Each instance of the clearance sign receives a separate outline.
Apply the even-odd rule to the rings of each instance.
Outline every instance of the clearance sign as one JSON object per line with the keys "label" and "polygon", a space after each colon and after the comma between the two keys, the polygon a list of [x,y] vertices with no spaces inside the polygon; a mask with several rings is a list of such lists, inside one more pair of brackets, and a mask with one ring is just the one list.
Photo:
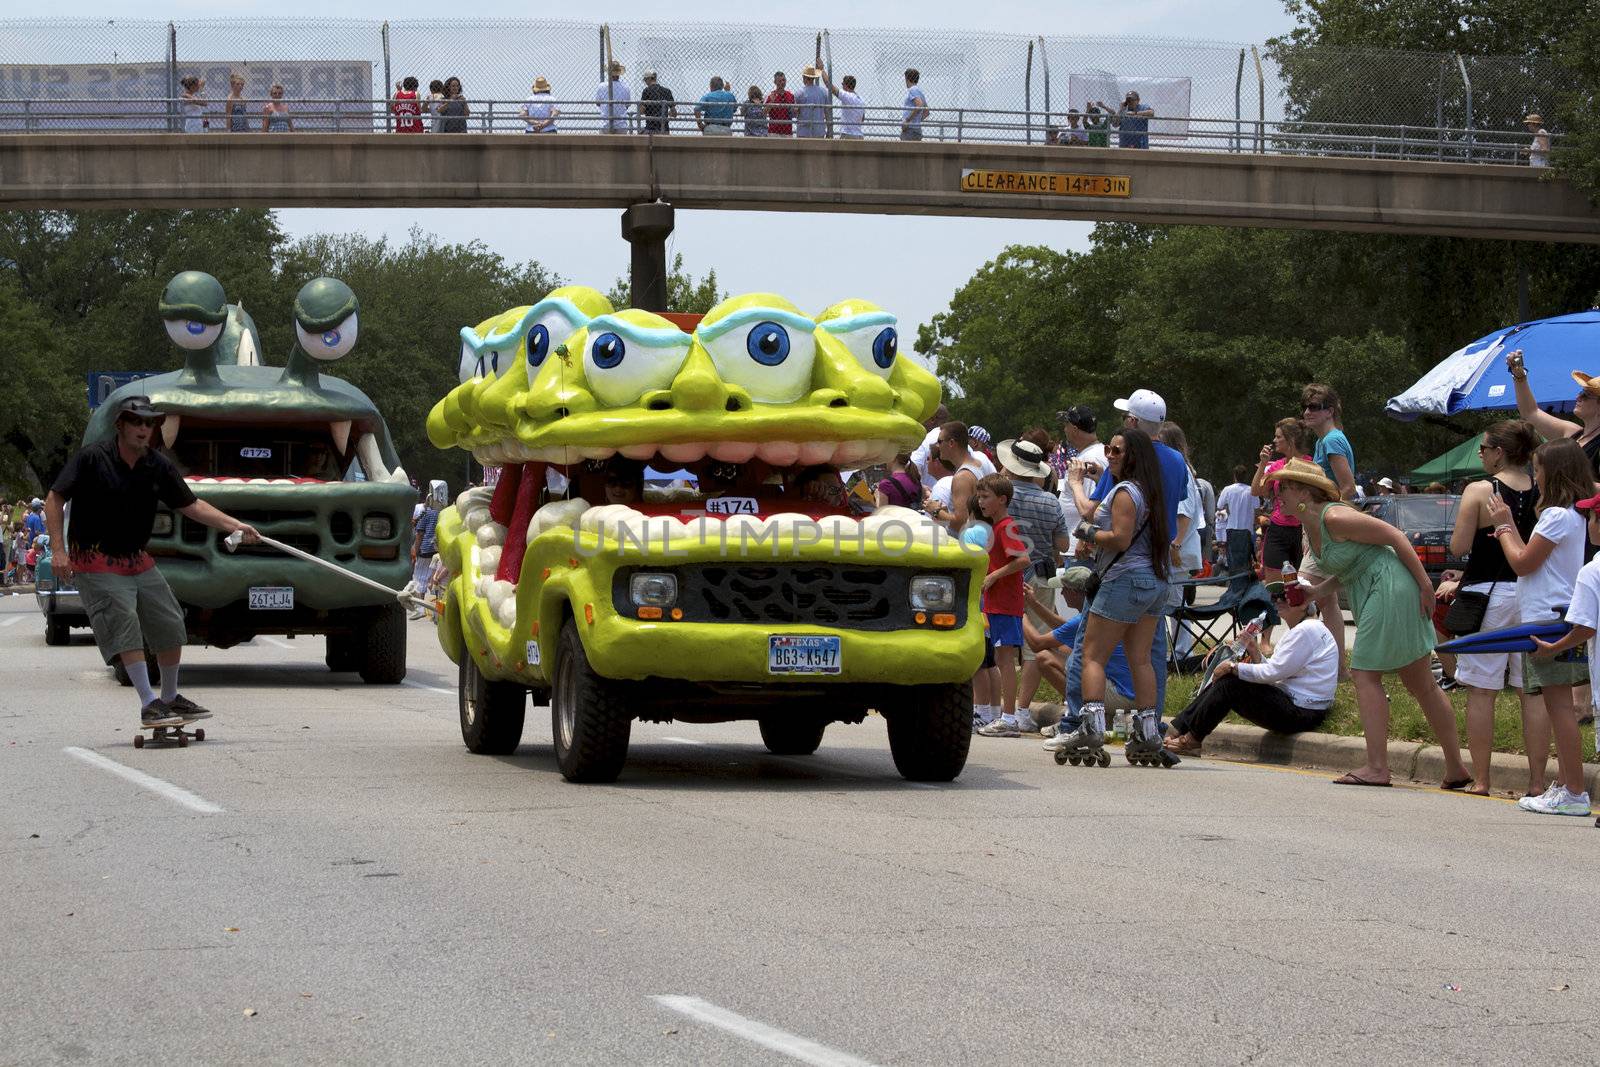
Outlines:
{"label": "clearance sign", "polygon": [[963,168],[961,176],[961,190],[967,192],[986,192],[1068,196],[1111,197],[1127,198],[1131,194],[1131,178],[1125,175],[1089,175],[1043,172],[1020,172]]}

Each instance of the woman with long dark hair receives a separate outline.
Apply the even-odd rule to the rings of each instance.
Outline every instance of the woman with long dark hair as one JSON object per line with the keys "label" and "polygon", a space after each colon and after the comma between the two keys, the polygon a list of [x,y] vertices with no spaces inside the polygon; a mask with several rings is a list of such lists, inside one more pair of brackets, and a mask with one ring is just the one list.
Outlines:
{"label": "woman with long dark hair", "polygon": [[[1151,661],[1151,646],[1167,599],[1169,566],[1167,515],[1160,465],[1151,438],[1140,429],[1124,428],[1116,432],[1104,450],[1114,484],[1096,511],[1094,521],[1082,524],[1076,536],[1093,544],[1099,586],[1085,608],[1088,618],[1083,632],[1082,721],[1078,729],[1045,742],[1048,750],[1104,763],[1106,666],[1120,644],[1129,663],[1137,705],[1125,751],[1130,762],[1176,764],[1177,758],[1163,749],[1158,727],[1160,711],[1156,704],[1156,677]],[[1075,462],[1068,472],[1069,483],[1082,483],[1083,466]]]}

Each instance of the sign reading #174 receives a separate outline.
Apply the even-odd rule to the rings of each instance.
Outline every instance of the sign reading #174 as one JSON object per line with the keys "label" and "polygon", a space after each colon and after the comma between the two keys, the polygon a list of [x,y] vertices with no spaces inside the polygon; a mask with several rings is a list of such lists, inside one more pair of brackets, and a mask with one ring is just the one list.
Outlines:
{"label": "sign reading #174", "polygon": [[1090,175],[1044,172],[1021,172],[963,168],[961,178],[961,190],[967,192],[989,192],[1043,195],[1105,197],[1130,197],[1132,180],[1126,175]]}

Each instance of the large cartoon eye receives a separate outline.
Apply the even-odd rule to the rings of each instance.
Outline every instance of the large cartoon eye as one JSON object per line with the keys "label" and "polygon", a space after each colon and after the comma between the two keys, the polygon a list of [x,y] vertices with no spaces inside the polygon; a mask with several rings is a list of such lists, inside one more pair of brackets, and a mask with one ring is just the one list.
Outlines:
{"label": "large cartoon eye", "polygon": [[458,363],[458,381],[463,384],[479,374],[478,365],[478,354],[472,346],[464,341],[461,347]]}
{"label": "large cartoon eye", "polygon": [[809,329],[801,328],[801,322],[790,323],[764,318],[747,326],[736,327],[708,338],[702,333],[702,342],[724,382],[744,387],[756,403],[792,403],[806,394],[810,388],[815,351],[815,341]]}
{"label": "large cartoon eye", "polygon": [[169,336],[178,346],[187,350],[198,350],[206,348],[213,344],[222,332],[223,324],[211,325],[192,320],[180,319],[165,320],[165,327]]}
{"label": "large cartoon eye", "polygon": [[645,328],[625,337],[623,330],[605,330],[593,335],[584,349],[584,372],[595,395],[604,405],[615,407],[631,404],[647,391],[668,388],[681,368],[688,351],[689,337],[685,334],[658,338],[654,335],[668,332]]}
{"label": "large cartoon eye", "polygon": [[358,332],[357,315],[353,313],[335,326],[319,331],[309,331],[297,321],[296,326],[297,337],[303,350],[314,359],[325,361],[337,360],[350,352],[356,343]]}
{"label": "large cartoon eye", "polygon": [[823,324],[824,328],[852,353],[863,369],[882,378],[888,378],[898,355],[899,338],[895,318],[887,313],[874,312],[845,320],[834,320]]}
{"label": "large cartoon eye", "polygon": [[530,372],[540,366],[544,361],[550,349],[550,331],[544,324],[540,323],[534,325],[529,332],[527,339],[527,362]]}
{"label": "large cartoon eye", "polygon": [[886,370],[891,367],[898,353],[898,333],[894,327],[885,327],[875,338],[872,345],[872,349],[874,361],[877,366]]}
{"label": "large cartoon eye", "polygon": [[476,364],[476,376],[490,378],[497,376],[500,365],[500,352],[496,349],[490,349],[479,353]]}

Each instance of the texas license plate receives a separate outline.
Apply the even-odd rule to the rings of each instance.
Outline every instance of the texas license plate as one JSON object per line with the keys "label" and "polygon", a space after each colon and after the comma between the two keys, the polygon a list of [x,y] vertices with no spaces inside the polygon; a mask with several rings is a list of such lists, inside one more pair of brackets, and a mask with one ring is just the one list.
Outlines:
{"label": "texas license plate", "polygon": [[774,635],[769,637],[768,669],[770,674],[839,674],[841,669],[841,638],[836,636],[792,636]]}
{"label": "texas license plate", "polygon": [[249,610],[292,610],[294,606],[294,587],[250,587],[248,597]]}

